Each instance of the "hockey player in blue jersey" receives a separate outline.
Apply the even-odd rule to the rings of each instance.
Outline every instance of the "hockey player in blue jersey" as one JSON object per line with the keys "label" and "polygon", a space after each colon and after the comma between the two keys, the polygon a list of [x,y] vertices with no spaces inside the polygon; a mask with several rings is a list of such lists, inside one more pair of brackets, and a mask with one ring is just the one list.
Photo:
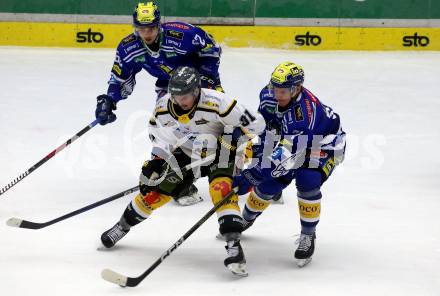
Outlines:
{"label": "hockey player in blue jersey", "polygon": [[[134,33],[122,39],[117,48],[115,60],[112,67],[107,93],[97,97],[96,117],[102,126],[115,121],[116,117],[114,111],[118,102],[128,97],[132,92],[136,83],[135,75],[143,69],[156,78],[156,87],[157,99],[166,94],[171,73],[179,66],[190,66],[196,68],[201,75],[202,87],[222,91],[218,70],[220,62],[221,49],[210,35],[197,26],[181,22],[160,23],[160,11],[154,2],[138,3],[133,13]],[[192,185],[175,198],[180,205],[189,205],[202,200],[198,194],[196,186]],[[151,101],[153,107],[156,101]]]}
{"label": "hockey player in blue jersey", "polygon": [[294,180],[296,185],[301,227],[301,233],[298,247],[295,253],[295,257],[298,261],[298,266],[302,267],[311,261],[315,244],[315,230],[320,218],[321,185],[329,178],[336,166],[343,161],[345,150],[345,134],[342,130],[339,115],[329,107],[320,102],[316,96],[303,86],[304,78],[304,72],[301,66],[290,62],[284,62],[277,66],[271,76],[270,84],[261,90],[259,110],[266,122],[266,133],[261,139],[261,144],[254,147],[254,159],[258,160],[234,179],[234,187],[238,187],[238,194],[243,195],[251,190],[246,202],[243,212],[245,229],[249,228],[260,214],[268,207],[272,198],[278,194]]}

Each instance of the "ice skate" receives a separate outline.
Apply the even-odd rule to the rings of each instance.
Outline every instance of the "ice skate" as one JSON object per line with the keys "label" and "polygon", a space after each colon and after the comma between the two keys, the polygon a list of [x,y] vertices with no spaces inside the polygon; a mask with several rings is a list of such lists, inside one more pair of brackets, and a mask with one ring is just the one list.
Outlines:
{"label": "ice skate", "polygon": [[184,206],[189,206],[203,201],[203,198],[199,195],[197,187],[195,185],[191,184],[192,185],[182,191],[179,197],[178,196],[175,200],[179,205]]}
{"label": "ice skate", "polygon": [[107,248],[111,248],[112,247],[129,232],[130,228],[125,228],[121,225],[120,221],[113,226],[113,227],[106,231],[101,235],[101,241],[103,245]]}
{"label": "ice skate", "polygon": [[307,265],[307,264],[311,262],[314,251],[315,243],[316,236],[315,233],[311,234],[307,234],[301,233],[299,240],[299,243],[298,247],[295,252],[295,258],[297,259],[297,263],[298,267],[303,267]]}
{"label": "ice skate", "polygon": [[[227,244],[225,248],[227,252],[227,256],[224,261],[224,265],[235,275],[244,277],[249,275],[246,270],[246,262],[244,254],[239,240],[240,239],[237,238],[233,239],[227,240]],[[237,232],[236,237],[238,237],[241,235]],[[225,237],[230,237],[228,232]]]}

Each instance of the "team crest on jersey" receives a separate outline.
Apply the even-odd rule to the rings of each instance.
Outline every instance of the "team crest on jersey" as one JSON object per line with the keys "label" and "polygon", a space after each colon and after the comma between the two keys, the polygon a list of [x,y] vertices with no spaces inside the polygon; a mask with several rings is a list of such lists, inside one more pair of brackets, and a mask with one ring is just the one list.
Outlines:
{"label": "team crest on jersey", "polygon": [[179,32],[174,30],[167,30],[166,32],[166,36],[169,37],[179,40],[183,40],[184,33],[183,32]]}
{"label": "team crest on jersey", "polygon": [[301,105],[297,105],[294,107],[295,119],[298,123],[299,122],[304,120],[304,116],[302,110]]}

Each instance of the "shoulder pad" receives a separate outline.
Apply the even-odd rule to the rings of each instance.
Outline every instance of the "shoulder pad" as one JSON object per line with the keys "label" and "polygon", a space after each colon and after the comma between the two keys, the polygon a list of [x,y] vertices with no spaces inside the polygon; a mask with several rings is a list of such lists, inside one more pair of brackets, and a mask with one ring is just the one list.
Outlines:
{"label": "shoulder pad", "polygon": [[171,95],[167,94],[157,100],[154,112],[154,116],[160,115],[166,113],[168,113],[168,103],[170,96]]}
{"label": "shoulder pad", "polygon": [[318,104],[320,103],[318,98],[310,91],[304,87],[303,88],[302,93],[304,97],[308,98],[312,101],[314,102],[312,103]]}
{"label": "shoulder pad", "polygon": [[218,113],[219,113],[219,111],[222,99],[221,96],[223,93],[210,89],[202,88],[201,90],[201,94],[200,101],[198,105],[199,108],[208,109],[213,112]]}
{"label": "shoulder pad", "polygon": [[143,48],[141,41],[140,41],[136,35],[132,34],[130,34],[122,40],[119,44],[118,49],[121,55],[124,56],[132,52],[140,49]]}
{"label": "shoulder pad", "polygon": [[164,43],[163,47],[165,48],[167,47],[175,49],[176,53],[181,54],[185,54],[189,51],[191,51],[193,46],[192,41],[194,37],[194,33],[195,27],[189,24],[181,22],[173,22],[169,23],[162,24]]}
{"label": "shoulder pad", "polygon": [[211,104],[211,105],[221,117],[227,116],[235,106],[237,103],[237,101],[226,94],[212,89],[203,89],[204,97],[201,98],[204,98],[202,99],[208,101],[204,104]]}
{"label": "shoulder pad", "polygon": [[264,87],[260,93],[260,106],[261,108],[267,105],[274,106],[278,105],[277,104],[277,101],[275,97],[274,96],[273,91],[271,91],[268,87]]}
{"label": "shoulder pad", "polygon": [[125,46],[126,45],[131,43],[137,40],[137,37],[133,33],[131,34],[126,37],[122,39],[121,44]]}
{"label": "shoulder pad", "polygon": [[270,90],[268,86],[265,86],[260,92],[260,100],[271,99],[275,99],[273,93],[274,92]]}

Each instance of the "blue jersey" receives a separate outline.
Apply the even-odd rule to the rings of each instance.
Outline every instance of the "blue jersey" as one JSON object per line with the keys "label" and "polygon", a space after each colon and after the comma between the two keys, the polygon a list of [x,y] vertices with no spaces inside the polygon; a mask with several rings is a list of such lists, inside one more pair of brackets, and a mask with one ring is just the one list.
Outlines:
{"label": "blue jersey", "polygon": [[[262,136],[262,140],[266,141],[265,145],[258,145],[254,151],[256,157],[260,158],[261,163],[265,146],[269,146],[275,148],[271,156],[272,166],[274,170],[281,170],[277,173],[273,173],[272,176],[278,176],[286,174],[290,170],[303,167],[305,162],[306,167],[314,166],[320,167],[320,158],[325,157],[333,157],[337,149],[342,155],[345,147],[345,134],[342,130],[339,115],[329,107],[321,103],[319,99],[307,89],[303,87],[299,95],[286,108],[282,108],[278,105],[272,89],[267,86],[260,92],[260,100],[259,111],[265,119],[267,128],[266,133]],[[270,130],[278,136],[275,142],[269,143],[267,133]],[[302,157],[301,162],[297,162],[299,157]],[[317,155],[313,155],[313,151],[317,152]],[[315,162],[310,164],[312,158]]]}
{"label": "blue jersey", "polygon": [[336,134],[340,126],[340,119],[338,114],[334,112],[331,108],[321,103],[318,98],[307,89],[303,87],[301,92],[298,96],[296,100],[291,102],[289,106],[283,110],[278,106],[277,101],[272,90],[266,86],[260,93],[260,100],[259,111],[265,119],[268,127],[276,129],[278,134],[285,135],[300,134],[321,135],[326,136],[330,134]]}
{"label": "blue jersey", "polygon": [[220,60],[221,49],[215,42],[212,37],[200,28],[183,22],[169,22],[161,25],[159,35],[159,46],[157,51],[152,51],[143,41],[140,37],[135,34],[131,34],[123,39],[119,44],[117,48],[116,57],[111,72],[111,77],[109,81],[108,95],[112,97],[115,102],[128,97],[132,92],[136,83],[135,75],[143,69],[144,69],[151,75],[157,78],[156,87],[163,89],[167,87],[171,72],[179,66],[190,66],[196,68],[200,73],[202,77],[202,84],[205,82],[215,86],[220,84],[220,80],[218,71]]}

